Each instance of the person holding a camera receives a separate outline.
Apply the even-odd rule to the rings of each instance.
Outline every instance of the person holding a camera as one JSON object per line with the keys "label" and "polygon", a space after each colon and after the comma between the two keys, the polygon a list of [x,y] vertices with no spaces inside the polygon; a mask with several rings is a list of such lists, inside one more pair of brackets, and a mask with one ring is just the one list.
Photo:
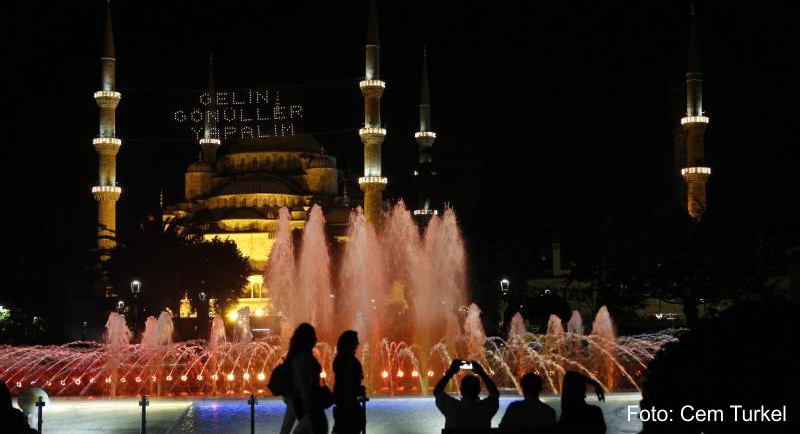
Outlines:
{"label": "person holding a camera", "polygon": [[[499,407],[499,390],[482,366],[477,361],[467,361],[456,359],[451,364],[444,376],[440,379],[433,390],[437,407],[445,417],[445,429],[465,429],[478,430],[490,428],[492,419]],[[448,383],[461,370],[470,370],[477,375],[467,374],[460,381],[461,399],[455,398],[444,391]],[[485,385],[489,393],[486,398],[481,399],[479,395],[481,390],[481,379]]]}

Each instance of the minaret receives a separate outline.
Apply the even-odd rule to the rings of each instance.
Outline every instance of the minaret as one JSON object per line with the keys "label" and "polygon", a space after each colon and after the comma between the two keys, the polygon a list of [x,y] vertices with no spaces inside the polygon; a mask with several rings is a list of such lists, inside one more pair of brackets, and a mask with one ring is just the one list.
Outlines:
{"label": "minaret", "polygon": [[116,175],[116,156],[121,146],[121,140],[115,137],[115,111],[121,98],[121,94],[115,90],[115,64],[116,60],[113,37],[110,8],[110,1],[106,9],[103,48],[101,59],[101,79],[102,89],[94,93],[94,97],[99,108],[100,115],[99,124],[99,136],[93,139],[93,144],[99,157],[99,183],[92,188],[93,197],[98,203],[98,218],[97,224],[98,246],[101,261],[106,261],[109,257],[110,250],[114,248],[116,241],[116,204],[121,194],[121,188],[117,186]]}
{"label": "minaret", "polygon": [[419,116],[420,130],[413,135],[418,144],[419,163],[414,175],[417,181],[418,191],[418,200],[417,207],[414,211],[414,215],[425,221],[439,212],[435,208],[432,188],[433,178],[437,175],[433,165],[432,150],[436,135],[431,129],[431,109],[429,91],[427,59],[427,51],[424,49],[420,93]]}
{"label": "minaret", "polygon": [[690,0],[690,33],[686,79],[686,87],[687,105],[686,116],[681,119],[681,123],[686,133],[686,147],[687,151],[686,166],[680,172],[687,185],[687,209],[690,216],[696,220],[700,220],[706,212],[707,205],[706,194],[706,184],[711,173],[710,167],[705,166],[704,155],[704,134],[710,119],[704,115],[702,104],[702,75],[701,71],[694,0]]}
{"label": "minaret", "polygon": [[359,134],[364,147],[364,176],[359,178],[359,184],[364,194],[364,213],[367,221],[372,223],[376,226],[380,226],[382,221],[382,193],[387,183],[387,178],[382,176],[381,169],[381,147],[386,134],[386,129],[382,127],[380,116],[380,100],[385,88],[385,82],[380,79],[379,55],[380,51],[375,3],[374,0],[370,4],[366,50],[366,71],[365,80],[360,82],[360,87],[365,100],[365,120],[364,127],[360,129]]}
{"label": "minaret", "polygon": [[212,167],[215,166],[217,150],[220,146],[221,142],[218,137],[217,123],[216,96],[213,77],[213,54],[209,53],[208,84],[206,110],[204,118],[204,132],[203,136],[200,140],[200,145],[203,152],[203,160]]}

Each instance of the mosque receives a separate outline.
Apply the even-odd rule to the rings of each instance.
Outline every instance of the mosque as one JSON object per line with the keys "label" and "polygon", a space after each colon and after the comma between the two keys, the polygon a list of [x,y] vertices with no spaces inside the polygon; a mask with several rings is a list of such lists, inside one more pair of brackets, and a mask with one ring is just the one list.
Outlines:
{"label": "mosque", "polygon": [[[366,220],[380,227],[385,205],[382,193],[388,181],[381,171],[381,147],[387,132],[380,116],[380,103],[386,84],[380,77],[380,48],[376,7],[372,1],[368,17],[364,79],[359,84],[365,103],[365,118],[359,134],[364,150],[364,173],[358,180],[364,197],[351,199],[335,156],[326,153],[324,147],[313,135],[295,131],[293,125],[284,124],[279,98],[274,99],[273,129],[265,134],[222,141],[216,124],[219,117],[213,74],[213,58],[209,62],[208,83],[199,158],[185,170],[184,200],[163,207],[163,225],[178,225],[187,232],[208,239],[233,240],[253,269],[238,305],[267,316],[271,310],[269,291],[263,285],[263,274],[275,237],[279,208],[286,207],[291,211],[291,228],[303,230],[311,206],[318,204],[324,211],[328,233],[338,241],[346,241],[346,230],[352,207],[363,204]],[[100,136],[93,141],[100,158],[99,183],[92,191],[98,204],[98,235],[102,261],[115,244],[116,203],[123,192],[116,182],[115,159],[122,142],[115,134],[115,110],[122,96],[115,88],[115,67],[116,59],[109,6],[106,15],[102,63],[102,90],[95,93],[100,112]],[[419,167],[413,172],[418,177],[420,204],[414,213],[422,224],[439,211],[430,192],[436,172],[433,165],[432,148],[436,135],[431,129],[427,71],[423,71],[420,104],[420,130],[413,135],[420,149]],[[187,296],[181,303],[180,317],[196,315]],[[107,288],[106,297],[117,297],[113,288]]]}

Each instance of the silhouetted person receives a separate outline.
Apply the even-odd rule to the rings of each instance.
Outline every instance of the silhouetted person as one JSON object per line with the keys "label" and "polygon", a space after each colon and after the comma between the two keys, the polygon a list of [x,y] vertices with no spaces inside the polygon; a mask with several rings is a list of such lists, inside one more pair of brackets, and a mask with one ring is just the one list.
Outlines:
{"label": "silhouetted person", "polygon": [[521,378],[520,383],[523,393],[524,399],[513,402],[508,406],[499,426],[502,430],[513,431],[523,431],[526,433],[549,433],[553,432],[556,425],[556,414],[554,409],[540,400],[539,397],[542,387],[542,380],[540,376],[532,373],[527,373]]}
{"label": "silhouetted person", "polygon": [[480,379],[474,375],[465,375],[461,381],[461,399],[456,399],[445,392],[446,385],[454,375],[459,372],[464,361],[456,359],[451,364],[448,370],[436,385],[433,391],[437,407],[445,417],[445,429],[472,430],[485,430],[491,428],[491,421],[499,406],[499,392],[495,384],[479,363],[472,361],[472,370],[484,381],[490,395],[483,399],[478,398],[481,388]]}
{"label": "silhouetted person", "polygon": [[604,402],[604,393],[601,385],[596,381],[576,372],[567,371],[564,377],[561,400],[561,416],[558,426],[561,433],[566,434],[602,434],[606,432],[606,426],[602,410],[597,406],[586,404],[585,397],[587,384],[592,385],[599,400]]}
{"label": "silhouetted person", "polygon": [[11,395],[9,389],[4,381],[0,381],[0,432],[11,434],[25,434],[39,432],[29,427],[27,416],[20,410],[13,407]]}
{"label": "silhouetted person", "polygon": [[363,371],[361,363],[356,357],[355,353],[359,343],[357,331],[347,330],[339,338],[337,344],[337,354],[333,362],[333,370],[335,375],[334,396],[335,407],[333,411],[334,423],[333,433],[340,434],[360,434],[365,427],[366,417],[364,410],[360,404],[359,398],[367,396],[363,383]]}
{"label": "silhouetted person", "polygon": [[[292,409],[298,422],[293,432],[297,434],[303,433],[324,434],[328,432],[328,422],[321,402],[320,381],[321,366],[315,358],[312,351],[318,341],[314,327],[307,323],[303,323],[298,326],[290,340],[290,348],[286,358],[291,362],[292,380],[294,391],[292,399]],[[286,419],[289,415],[289,406],[284,421],[284,426],[287,422]]]}

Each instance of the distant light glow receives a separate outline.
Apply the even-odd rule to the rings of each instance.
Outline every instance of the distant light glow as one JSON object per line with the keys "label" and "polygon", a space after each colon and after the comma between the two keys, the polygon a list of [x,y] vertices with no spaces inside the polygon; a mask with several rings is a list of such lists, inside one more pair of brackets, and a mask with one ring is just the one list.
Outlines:
{"label": "distant light glow", "polygon": [[419,372],[417,370],[413,370],[411,373],[411,376],[415,378],[417,378],[419,376]]}
{"label": "distant light glow", "polygon": [[403,378],[405,374],[404,371],[400,370],[398,370],[396,374],[397,377],[399,378]]}
{"label": "distant light glow", "polygon": [[320,374],[320,378],[327,378],[327,373],[325,371],[321,371]]}
{"label": "distant light glow", "polygon": [[226,378],[228,381],[232,381],[236,378],[235,377],[233,373],[229,373],[226,377]]}
{"label": "distant light glow", "polygon": [[257,309],[255,312],[255,316],[256,316],[260,317],[265,315],[265,313],[264,309]]}
{"label": "distant light glow", "polygon": [[382,371],[381,373],[381,377],[385,379],[389,377],[389,373],[386,371]]}
{"label": "distant light glow", "polygon": [[266,377],[264,372],[260,372],[257,376],[258,380],[260,381],[264,381]]}
{"label": "distant light glow", "polygon": [[434,376],[434,372],[432,370],[428,370],[430,371],[427,371],[427,375],[428,377],[432,377]]}
{"label": "distant light glow", "polygon": [[246,372],[243,375],[243,379],[245,380],[249,380],[250,378],[250,374]]}

